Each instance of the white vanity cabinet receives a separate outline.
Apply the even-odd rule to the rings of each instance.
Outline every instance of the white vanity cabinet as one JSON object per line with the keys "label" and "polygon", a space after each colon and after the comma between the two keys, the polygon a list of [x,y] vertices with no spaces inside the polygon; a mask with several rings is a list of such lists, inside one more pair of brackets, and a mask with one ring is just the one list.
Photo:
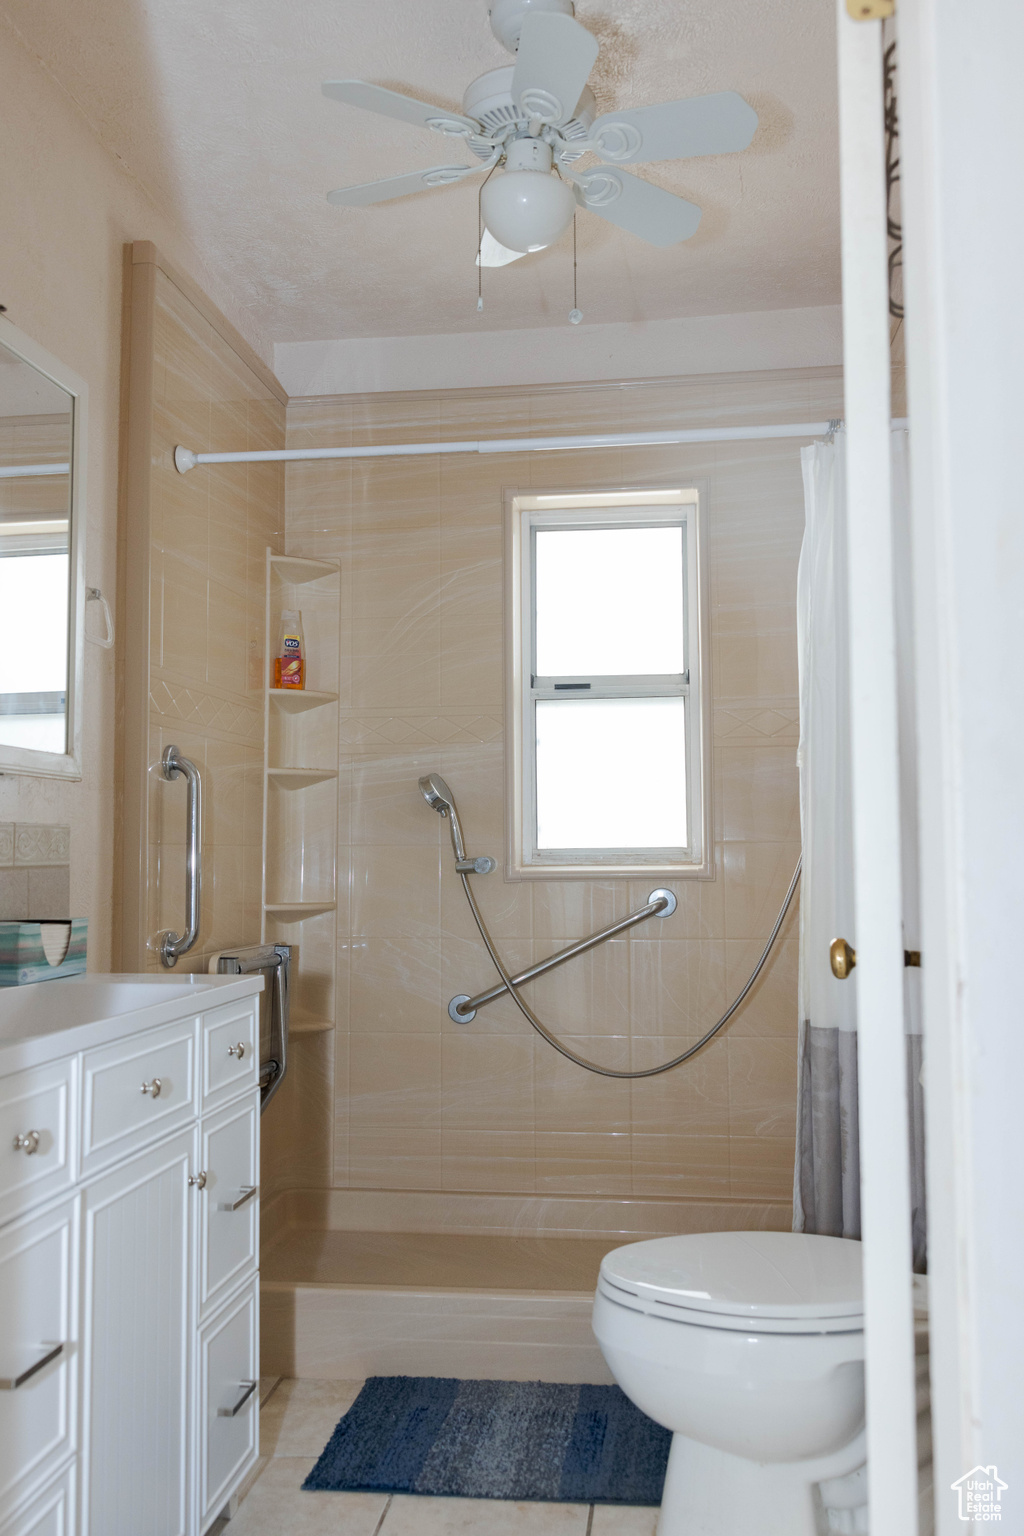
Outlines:
{"label": "white vanity cabinet", "polygon": [[257,978],[82,978],[21,989],[18,1000],[0,992],[0,1536],[202,1536],[237,1492],[258,1457],[258,1374],[259,1098]]}

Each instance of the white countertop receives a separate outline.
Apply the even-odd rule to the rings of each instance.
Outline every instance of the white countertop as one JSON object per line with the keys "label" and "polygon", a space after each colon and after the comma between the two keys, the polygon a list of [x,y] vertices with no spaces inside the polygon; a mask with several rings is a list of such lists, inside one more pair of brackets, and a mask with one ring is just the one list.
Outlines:
{"label": "white countertop", "polygon": [[230,976],[203,974],[174,977],[93,973],[0,989],[0,1075],[48,1062],[171,1022],[185,1015],[238,1001],[262,991],[264,982],[261,975]]}

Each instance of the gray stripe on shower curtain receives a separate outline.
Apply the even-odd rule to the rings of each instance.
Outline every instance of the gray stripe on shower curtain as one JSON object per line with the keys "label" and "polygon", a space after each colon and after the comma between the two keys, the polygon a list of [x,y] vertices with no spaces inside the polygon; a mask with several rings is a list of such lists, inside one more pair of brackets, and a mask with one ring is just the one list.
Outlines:
{"label": "gray stripe on shower curtain", "polygon": [[[800,1082],[797,1183],[803,1230],[823,1235],[859,1239],[861,1235],[858,1099],[857,1035],[851,1031],[815,1026],[805,1021],[801,1027],[799,1072]],[[912,1235],[914,1270],[920,1273],[926,1269],[926,1235],[923,1090],[921,1085],[922,1036],[906,1036],[912,1211]]]}

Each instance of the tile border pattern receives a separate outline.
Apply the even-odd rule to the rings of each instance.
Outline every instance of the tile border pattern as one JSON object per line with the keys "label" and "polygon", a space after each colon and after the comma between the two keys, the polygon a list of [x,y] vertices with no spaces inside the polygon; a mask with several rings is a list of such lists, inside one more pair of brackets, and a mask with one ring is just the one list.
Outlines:
{"label": "tile border pattern", "polygon": [[180,684],[154,675],[151,680],[150,693],[151,711],[160,718],[179,721],[183,724],[262,746],[263,714],[261,706],[225,696],[219,696],[191,685]]}
{"label": "tile border pattern", "polygon": [[0,822],[0,867],[64,867],[70,863],[70,826],[56,825]]}
{"label": "tile border pattern", "polygon": [[341,741],[343,746],[400,746],[466,744],[487,744],[503,739],[503,722],[499,717],[473,712],[453,712],[441,714],[434,711],[421,713],[406,709],[401,715],[387,711],[373,712],[343,713],[341,723]]}

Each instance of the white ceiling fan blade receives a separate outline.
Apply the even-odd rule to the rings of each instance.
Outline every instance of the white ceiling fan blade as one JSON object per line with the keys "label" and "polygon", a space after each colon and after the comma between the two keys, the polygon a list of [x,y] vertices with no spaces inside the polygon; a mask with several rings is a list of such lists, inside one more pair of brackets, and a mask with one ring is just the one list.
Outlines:
{"label": "white ceiling fan blade", "polygon": [[702,216],[699,207],[665,190],[617,168],[602,168],[572,176],[577,200],[584,207],[617,226],[657,246],[670,246],[693,236]]}
{"label": "white ceiling fan blade", "polygon": [[726,91],[709,95],[601,115],[592,125],[588,138],[605,162],[628,164],[741,151],[749,146],[758,125],[758,115],[738,93]]}
{"label": "white ceiling fan blade", "polygon": [[453,137],[486,136],[480,124],[470,118],[366,82],[355,80],[330,80],[321,85],[325,96],[360,108],[434,130]]}
{"label": "white ceiling fan blade", "polygon": [[512,263],[527,253],[512,250],[498,242],[492,234],[485,228],[483,234],[480,250],[476,265],[487,268],[496,268]]}
{"label": "white ceiling fan blade", "polygon": [[452,184],[483,169],[486,165],[472,166],[438,166],[407,174],[334,190],[327,194],[327,201],[333,205],[364,206],[390,200],[421,191]]}
{"label": "white ceiling fan blade", "polygon": [[571,119],[600,50],[596,39],[568,15],[530,11],[524,16],[511,89],[512,97],[525,115],[546,124],[559,125]]}

